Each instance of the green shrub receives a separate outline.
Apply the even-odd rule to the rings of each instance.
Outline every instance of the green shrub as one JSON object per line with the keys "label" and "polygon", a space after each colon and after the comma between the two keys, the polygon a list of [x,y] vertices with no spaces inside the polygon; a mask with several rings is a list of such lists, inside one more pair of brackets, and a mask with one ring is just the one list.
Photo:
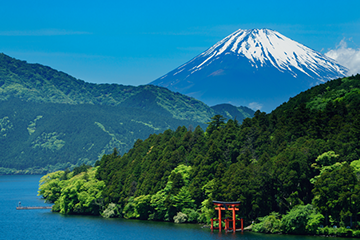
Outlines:
{"label": "green shrub", "polygon": [[324,218],[324,216],[322,214],[313,212],[311,215],[310,215],[305,228],[307,233],[313,234],[317,234],[319,230],[318,230],[320,225]]}
{"label": "green shrub", "polygon": [[122,213],[124,217],[125,218],[130,219],[135,218],[137,217],[135,212],[135,208],[134,197],[131,197],[129,198],[127,203],[123,209]]}
{"label": "green shrub", "polygon": [[183,211],[187,216],[187,222],[195,223],[199,217],[199,213],[197,212],[193,209],[188,208],[184,208]]}
{"label": "green shrub", "polygon": [[339,227],[341,228],[336,229],[336,231],[335,235],[341,237],[352,237],[353,233],[351,229],[348,229],[344,227]]}
{"label": "green shrub", "polygon": [[280,215],[279,213],[273,212],[270,215],[260,218],[259,219],[260,222],[256,224],[253,225],[252,229],[254,232],[267,233],[279,233],[280,231],[280,218],[279,220]]}
{"label": "green shrub", "polygon": [[328,235],[333,236],[335,236],[337,231],[337,228],[331,227],[329,227],[328,230]]}
{"label": "green shrub", "polygon": [[[212,202],[211,203],[210,199],[205,199],[201,204],[201,213],[198,219],[198,222],[203,223],[210,224],[212,216],[213,217],[215,217],[215,211]],[[211,184],[215,181],[209,181],[205,186],[209,185],[210,182]]]}
{"label": "green shrub", "polygon": [[353,237],[360,238],[360,230],[353,230],[353,234],[352,232],[353,236]]}
{"label": "green shrub", "polygon": [[325,236],[329,235],[329,230],[328,226],[323,227],[325,228],[319,228],[319,235],[325,235]]}
{"label": "green shrub", "polygon": [[294,234],[304,234],[307,232],[306,227],[311,214],[315,211],[311,204],[307,204],[309,205],[300,205],[296,206],[284,216],[281,220],[281,224],[280,228],[283,233]]}

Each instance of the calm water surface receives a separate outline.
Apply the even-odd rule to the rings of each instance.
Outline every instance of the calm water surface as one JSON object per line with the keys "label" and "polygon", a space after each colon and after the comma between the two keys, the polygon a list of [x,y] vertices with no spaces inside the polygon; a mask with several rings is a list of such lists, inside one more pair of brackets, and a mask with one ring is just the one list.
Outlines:
{"label": "calm water surface", "polygon": [[[128,240],[139,239],[156,240],[154,239],[175,240],[210,240],[214,239],[219,240],[228,239],[257,240],[326,240],[329,238],[318,237],[273,235],[257,234],[247,232],[243,234],[239,233],[234,234],[230,233],[226,234],[217,232],[211,233],[210,229],[204,228],[196,224],[180,224],[157,222],[135,220],[113,219],[105,219],[100,217],[78,216],[64,216],[57,213],[53,213],[49,210],[16,210],[17,203],[21,200],[22,206],[49,206],[37,196],[38,184],[41,176],[0,176],[0,201],[1,205],[0,216],[0,239],[45,239],[49,240],[58,239],[84,239],[88,240],[95,239],[121,239]],[[342,238],[336,238],[336,240],[340,240]]]}

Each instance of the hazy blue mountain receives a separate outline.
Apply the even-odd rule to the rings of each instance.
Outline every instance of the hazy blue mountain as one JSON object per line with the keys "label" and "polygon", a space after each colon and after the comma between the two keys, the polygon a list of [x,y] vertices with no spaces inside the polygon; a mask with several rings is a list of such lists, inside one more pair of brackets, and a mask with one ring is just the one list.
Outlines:
{"label": "hazy blue mountain", "polygon": [[153,85],[165,87],[173,91],[179,92],[196,98],[211,106],[222,103],[229,103],[236,105],[248,106],[254,109],[260,109],[268,112],[297,94],[311,87],[329,80],[345,76],[348,70],[332,59],[301,44],[296,42],[273,30],[263,29],[244,30],[240,29],[217,43],[188,62],[150,83]]}
{"label": "hazy blue mountain", "polygon": [[254,111],[251,109],[247,107],[242,107],[244,106],[237,107],[230,104],[220,104],[210,107],[218,114],[228,119],[240,119],[241,122],[243,117],[244,116],[251,117],[254,115]]}

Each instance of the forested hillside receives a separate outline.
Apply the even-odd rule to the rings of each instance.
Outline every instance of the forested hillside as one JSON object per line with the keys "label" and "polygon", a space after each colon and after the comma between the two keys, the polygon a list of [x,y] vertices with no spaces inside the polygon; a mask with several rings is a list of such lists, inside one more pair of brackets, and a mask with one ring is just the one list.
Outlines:
{"label": "forested hillside", "polygon": [[[193,98],[177,93],[172,92],[166,88],[147,85],[137,87],[133,86],[126,86],[118,84],[100,84],[88,83],[82,80],[77,79],[67,74],[39,64],[32,64],[12,58],[0,52],[0,100],[5,100],[15,97],[29,102],[46,103],[87,104],[117,106],[141,109],[161,115],[171,116],[176,119],[197,121],[203,123],[208,122],[216,112],[211,108],[202,102]],[[247,113],[239,117],[240,122],[243,119],[252,115],[253,111],[245,107],[242,107]]]}
{"label": "forested hillside", "polygon": [[[50,199],[55,202],[54,210],[66,213],[84,213],[93,207],[97,207],[99,213],[107,217],[119,217],[182,222],[209,222],[211,217],[216,217],[211,200],[228,201],[241,201],[239,216],[244,217],[247,223],[257,219],[259,223],[253,226],[254,230],[262,232],[278,232],[302,234],[331,234],[353,236],[360,235],[360,231],[346,230],[346,225],[356,229],[360,202],[360,74],[352,77],[337,79],[311,89],[298,95],[269,114],[257,111],[253,118],[247,118],[242,123],[232,120],[225,122],[225,118],[217,114],[204,130],[200,127],[193,129],[179,127],[176,131],[168,130],[159,134],[153,134],[144,141],[138,140],[130,151],[122,156],[115,150],[112,154],[104,155],[97,164],[97,169],[93,179],[102,183],[101,196],[86,206],[81,204],[77,198],[62,191],[55,197]],[[61,186],[65,182],[70,188],[72,180],[63,180],[58,176],[72,177],[74,173],[59,173],[57,177],[53,175],[45,177],[40,188],[40,195],[47,199],[51,196],[55,196],[51,190],[51,186]],[[337,225],[338,229],[320,227]]]}
{"label": "forested hillside", "polygon": [[[164,88],[149,85],[136,87],[116,84],[95,84],[84,82],[64,73],[39,64],[29,64],[24,61],[17,60],[4,54],[0,54],[0,148],[7,150],[0,153],[0,174],[43,174],[61,169],[72,168],[83,163],[94,164],[102,155],[111,153],[113,149],[117,148],[120,154],[126,153],[138,139],[146,139],[151,134],[163,132],[167,129],[175,130],[179,125],[194,128],[199,125],[204,127],[218,111],[223,112],[225,107],[218,106],[214,109],[197,100],[178,93],[172,92]],[[253,115],[253,111],[245,107],[226,106],[226,110],[230,107],[232,116],[240,121]]]}
{"label": "forested hillside", "polygon": [[122,155],[131,148],[137,139],[146,139],[150,134],[162,132],[169,128],[175,129],[180,125],[191,126],[197,124],[205,126],[205,124],[192,121],[175,119],[170,116],[163,116],[143,110],[116,106],[103,106],[87,104],[72,105],[68,104],[44,103],[37,103],[25,102],[14,98],[6,101],[0,101],[0,147],[6,151],[0,151],[0,170],[4,173],[25,173],[40,174],[73,167],[83,164],[93,164],[105,154],[111,153],[115,147]]}

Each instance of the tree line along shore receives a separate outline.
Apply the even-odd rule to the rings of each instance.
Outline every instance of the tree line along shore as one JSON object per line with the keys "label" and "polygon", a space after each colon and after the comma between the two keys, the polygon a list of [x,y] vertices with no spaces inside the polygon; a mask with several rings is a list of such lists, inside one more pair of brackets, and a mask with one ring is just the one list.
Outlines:
{"label": "tree line along shore", "polygon": [[212,200],[241,202],[237,216],[243,217],[248,225],[252,223],[252,230],[257,232],[345,236],[350,237],[360,237],[359,223],[360,191],[360,74],[346,78],[336,79],[314,87],[292,98],[269,114],[257,111],[253,118],[247,118],[241,124],[235,120],[226,120],[222,115],[215,115],[208,124],[206,129],[179,127],[175,131],[167,130],[162,133],[150,135],[146,140],[138,140],[128,152],[121,156],[115,148],[113,153],[105,155],[93,167],[84,165],[75,168],[71,171],[59,171],[45,175],[40,181],[39,194],[47,201],[54,203],[53,210],[64,214],[89,214],[132,219],[141,219],[161,221],[188,222],[209,224],[211,218],[216,216]]}

